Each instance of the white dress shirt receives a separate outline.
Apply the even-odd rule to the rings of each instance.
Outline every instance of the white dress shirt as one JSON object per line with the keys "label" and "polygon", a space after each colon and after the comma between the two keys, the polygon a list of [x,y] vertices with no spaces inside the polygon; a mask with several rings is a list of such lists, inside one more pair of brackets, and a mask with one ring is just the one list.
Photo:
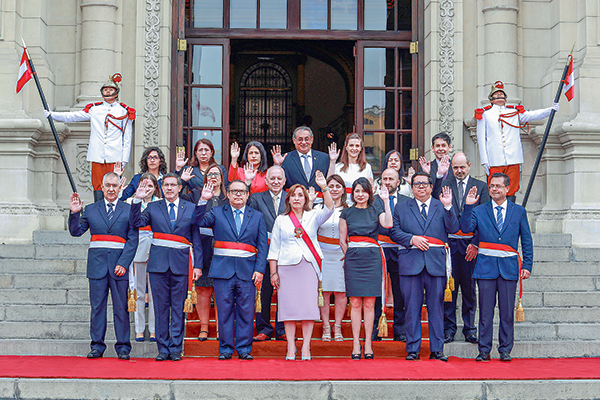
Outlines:
{"label": "white dress shirt", "polygon": [[[175,206],[173,207],[175,214],[175,219],[177,219],[179,202],[179,197],[173,202],[172,202]],[[167,209],[167,215],[169,215],[170,210],[170,206],[171,202],[170,202],[165,199],[165,201]]]}
{"label": "white dress shirt", "polygon": [[502,207],[501,214],[502,212],[503,225],[503,227],[506,223],[507,201],[506,198],[502,204],[497,204],[493,199],[491,203],[494,219],[497,224],[497,212],[496,208],[497,206],[501,206]]}
{"label": "white dress shirt", "polygon": [[[240,227],[243,223],[244,216],[246,205],[245,205],[238,210],[241,211],[240,216],[240,220],[241,222]],[[235,207],[231,206],[233,216],[235,222],[235,211],[237,210]]]}

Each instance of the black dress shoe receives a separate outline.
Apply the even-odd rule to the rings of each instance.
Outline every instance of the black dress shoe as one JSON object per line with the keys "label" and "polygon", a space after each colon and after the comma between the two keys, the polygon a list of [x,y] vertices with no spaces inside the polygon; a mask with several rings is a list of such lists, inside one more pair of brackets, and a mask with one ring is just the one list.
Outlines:
{"label": "black dress shoe", "polygon": [[411,361],[415,361],[420,359],[420,358],[419,354],[415,352],[410,352],[412,353],[408,353],[407,357],[406,355],[406,360]]}
{"label": "black dress shoe", "polygon": [[430,355],[429,359],[434,359],[446,362],[448,361],[447,355],[446,357],[443,352],[439,351],[441,352],[431,352]]}
{"label": "black dress shoe", "polygon": [[169,359],[173,361],[181,361],[182,359],[181,353],[179,352],[174,352],[169,355]]}
{"label": "black dress shoe", "polygon": [[130,360],[130,355],[129,353],[125,351],[121,351],[118,355],[118,359],[121,360]]}
{"label": "black dress shoe", "polygon": [[481,351],[475,359],[477,361],[489,361],[491,358],[489,353]]}
{"label": "black dress shoe", "polygon": [[445,334],[444,337],[444,343],[450,343],[454,341],[454,334]]}
{"label": "black dress shoe", "polygon": [[501,352],[500,355],[500,361],[510,362],[512,359],[512,358],[509,352]]}
{"label": "black dress shoe", "polygon": [[243,353],[238,356],[238,358],[241,360],[253,360],[253,356],[249,353]]}
{"label": "black dress shoe", "polygon": [[103,356],[103,352],[102,354],[99,350],[93,349],[95,350],[91,350],[90,353],[87,354],[87,358],[90,359],[95,359],[104,357]]}
{"label": "black dress shoe", "polygon": [[226,353],[221,353],[218,358],[220,360],[228,360],[232,358],[232,354]]}
{"label": "black dress shoe", "polygon": [[394,336],[394,341],[406,342],[407,338],[406,339],[406,334],[402,333],[401,334],[395,335]]}
{"label": "black dress shoe", "polygon": [[470,333],[465,336],[465,341],[469,343],[478,343],[478,339],[476,334],[472,333]]}
{"label": "black dress shoe", "polygon": [[154,359],[157,361],[165,361],[169,359],[169,355],[166,353],[159,353],[157,357]]}

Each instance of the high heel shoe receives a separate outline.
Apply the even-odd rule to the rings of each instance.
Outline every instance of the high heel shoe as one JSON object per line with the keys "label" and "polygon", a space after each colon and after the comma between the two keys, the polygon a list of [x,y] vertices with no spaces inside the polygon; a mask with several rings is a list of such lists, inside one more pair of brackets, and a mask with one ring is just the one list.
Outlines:
{"label": "high heel shoe", "polygon": [[302,361],[309,361],[311,360],[311,356],[310,351],[308,356],[306,356],[302,355]]}
{"label": "high heel shoe", "polygon": [[[341,323],[340,325],[334,324],[334,340],[339,342],[344,341],[344,338],[341,332]],[[339,329],[339,332],[335,332],[336,329]]]}
{"label": "high heel shoe", "polygon": [[288,357],[287,354],[285,360],[286,360],[290,361],[288,360],[294,361],[296,357],[297,352],[297,348],[296,350],[295,348],[294,355],[293,357]]}
{"label": "high heel shoe", "polygon": [[329,325],[325,326],[325,325],[323,326],[322,341],[327,342],[331,341],[331,326]]}
{"label": "high heel shoe", "polygon": [[354,360],[360,360],[362,356],[362,346],[361,344],[359,353],[355,353],[351,354],[351,359]]}

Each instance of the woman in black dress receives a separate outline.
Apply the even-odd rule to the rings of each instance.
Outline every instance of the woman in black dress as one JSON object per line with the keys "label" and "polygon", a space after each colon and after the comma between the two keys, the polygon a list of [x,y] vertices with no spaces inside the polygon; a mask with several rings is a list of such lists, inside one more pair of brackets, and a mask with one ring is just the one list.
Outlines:
{"label": "woman in black dress", "polygon": [[339,228],[340,238],[340,245],[345,255],[344,271],[345,275],[346,295],[350,298],[353,341],[352,359],[357,360],[361,358],[361,347],[359,342],[362,317],[364,311],[365,339],[365,359],[373,359],[373,352],[371,340],[373,327],[375,298],[382,295],[382,272],[383,268],[380,248],[377,241],[379,227],[391,228],[393,224],[392,213],[389,203],[389,194],[386,186],[382,186],[380,196],[383,201],[385,209],[373,205],[374,197],[370,182],[365,178],[360,177],[353,183],[351,196],[354,206],[343,210],[340,216]]}

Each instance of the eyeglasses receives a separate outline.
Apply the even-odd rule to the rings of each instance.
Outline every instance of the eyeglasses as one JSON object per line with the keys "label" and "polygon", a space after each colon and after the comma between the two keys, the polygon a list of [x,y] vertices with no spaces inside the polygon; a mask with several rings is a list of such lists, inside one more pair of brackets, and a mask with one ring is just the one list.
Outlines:
{"label": "eyeglasses", "polygon": [[221,175],[218,173],[209,173],[205,175],[208,177],[217,177]]}
{"label": "eyeglasses", "polygon": [[411,186],[418,188],[425,188],[431,185],[429,182],[416,182]]}
{"label": "eyeglasses", "polygon": [[312,139],[312,137],[300,138],[298,137],[294,139],[295,141],[300,142],[307,142],[307,143],[311,141]]}
{"label": "eyeglasses", "polygon": [[149,156],[148,155],[147,160],[154,161],[156,161],[160,159],[160,157],[158,156]]}
{"label": "eyeglasses", "polygon": [[507,186],[501,185],[489,185],[489,189],[501,189],[506,187]]}
{"label": "eyeglasses", "polygon": [[230,193],[236,196],[242,196],[249,192],[246,190],[229,190],[229,194]]}

